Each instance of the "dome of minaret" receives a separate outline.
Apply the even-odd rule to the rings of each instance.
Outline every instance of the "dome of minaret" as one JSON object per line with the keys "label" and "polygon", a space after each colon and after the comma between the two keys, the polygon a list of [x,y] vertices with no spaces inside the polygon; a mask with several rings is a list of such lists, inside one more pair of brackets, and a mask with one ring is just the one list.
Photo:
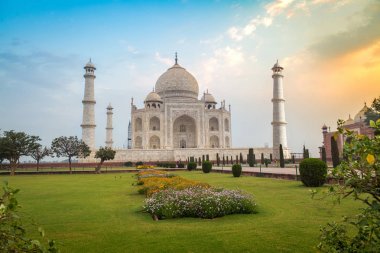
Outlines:
{"label": "dome of minaret", "polygon": [[185,98],[198,99],[199,88],[197,81],[192,74],[191,74],[184,68],[179,65],[176,57],[175,64],[159,77],[156,83],[155,88],[156,92],[160,95],[160,97],[164,99],[167,98]]}
{"label": "dome of minaret", "polygon": [[91,57],[89,61],[85,66],[85,68],[92,68],[96,69],[94,64],[92,63],[91,59]]}
{"label": "dome of minaret", "polygon": [[277,61],[274,65],[272,69],[273,70],[277,69],[281,69],[282,71],[283,67],[279,65],[278,60]]}
{"label": "dome of minaret", "polygon": [[147,96],[145,100],[145,102],[163,102],[160,96],[156,92],[152,91],[153,92],[150,92]]}
{"label": "dome of minaret", "polygon": [[110,105],[112,104],[110,102],[109,105],[107,107],[108,110],[112,110],[114,108]]}
{"label": "dome of minaret", "polygon": [[366,118],[365,114],[369,109],[366,104],[367,103],[365,103],[363,108],[355,115],[354,120],[356,122],[360,122],[365,120]]}
{"label": "dome of minaret", "polygon": [[349,115],[349,118],[345,121],[344,126],[350,125],[356,122],[351,118],[351,115]]}
{"label": "dome of minaret", "polygon": [[215,99],[212,94],[208,93],[208,91],[205,93],[204,94],[202,98],[202,102],[203,101],[206,103],[213,103],[217,104],[216,103]]}

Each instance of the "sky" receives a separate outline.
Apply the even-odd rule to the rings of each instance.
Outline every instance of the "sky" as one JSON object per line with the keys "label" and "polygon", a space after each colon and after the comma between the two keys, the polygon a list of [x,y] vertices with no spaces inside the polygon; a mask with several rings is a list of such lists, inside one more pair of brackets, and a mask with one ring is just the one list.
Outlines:
{"label": "sky", "polygon": [[271,68],[277,60],[284,69],[284,88],[288,143],[289,148],[294,152],[302,152],[303,145],[310,149],[312,156],[318,157],[318,147],[322,145],[321,126],[325,124],[335,130],[337,119],[347,119],[350,113],[352,118],[366,104],[370,105],[374,98],[380,97],[380,0],[257,0],[235,1],[216,0],[212,1],[174,0],[158,1],[52,0],[0,0],[0,131],[14,130],[40,136],[42,144],[49,146],[53,139],[60,136],[81,136],[82,102],[84,91],[84,66],[91,58],[96,67],[95,91],[96,107],[96,146],[105,146],[106,108],[110,102],[114,108],[113,127],[114,147],[123,147],[127,141],[127,128],[130,117],[130,102],[132,96],[136,105],[141,108],[146,95],[152,90],[159,76],[174,64],[174,55],[177,51],[179,64],[188,70],[197,79],[201,96],[206,89],[215,96],[219,106],[222,99],[232,106],[232,147],[255,147],[272,146],[272,94],[273,84]]}

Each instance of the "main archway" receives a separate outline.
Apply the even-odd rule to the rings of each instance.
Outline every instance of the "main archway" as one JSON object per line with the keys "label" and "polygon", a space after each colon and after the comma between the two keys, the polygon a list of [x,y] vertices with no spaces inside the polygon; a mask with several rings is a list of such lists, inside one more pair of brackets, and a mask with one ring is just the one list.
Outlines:
{"label": "main archway", "polygon": [[196,125],[195,120],[189,116],[185,115],[182,115],[175,120],[173,126],[173,147],[176,148],[196,148],[197,146]]}

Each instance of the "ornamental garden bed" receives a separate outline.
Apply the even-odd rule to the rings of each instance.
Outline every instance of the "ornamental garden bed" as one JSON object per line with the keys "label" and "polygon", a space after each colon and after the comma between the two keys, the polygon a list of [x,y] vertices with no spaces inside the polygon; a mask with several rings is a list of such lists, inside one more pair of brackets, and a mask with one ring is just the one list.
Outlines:
{"label": "ornamental garden bed", "polygon": [[138,193],[146,195],[145,203],[143,207],[144,211],[151,214],[155,220],[161,219],[187,217],[204,218],[210,219],[231,214],[250,214],[256,212],[256,204],[252,195],[243,192],[239,190],[229,190],[221,188],[217,188],[213,187],[208,184],[186,179],[163,171],[151,170],[143,170],[138,173],[137,177]]}

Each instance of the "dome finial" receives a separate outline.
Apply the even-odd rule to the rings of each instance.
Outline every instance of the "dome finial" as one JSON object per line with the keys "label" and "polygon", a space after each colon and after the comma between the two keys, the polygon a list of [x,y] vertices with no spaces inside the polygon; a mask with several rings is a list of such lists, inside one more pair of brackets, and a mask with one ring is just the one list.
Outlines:
{"label": "dome finial", "polygon": [[178,61],[177,52],[175,52],[175,64],[178,64]]}

